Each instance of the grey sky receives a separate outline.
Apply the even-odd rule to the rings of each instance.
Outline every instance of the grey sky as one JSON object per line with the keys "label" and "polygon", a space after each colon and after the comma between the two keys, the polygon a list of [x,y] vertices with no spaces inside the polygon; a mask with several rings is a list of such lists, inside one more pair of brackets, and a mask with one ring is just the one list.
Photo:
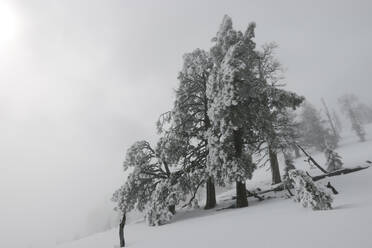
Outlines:
{"label": "grey sky", "polygon": [[354,92],[370,105],[372,52],[371,1],[190,1],[70,0],[62,1],[40,0],[14,1],[0,0],[0,4],[7,3],[16,14],[19,23],[17,35],[12,42],[0,44],[0,223],[0,247],[25,247],[29,244],[53,243],[56,238],[69,237],[85,228],[86,218],[97,208],[111,208],[108,204],[112,191],[121,184],[122,176],[121,165],[126,148],[135,141],[141,139],[155,140],[155,122],[159,114],[171,107],[177,75],[182,63],[182,55],[198,47],[208,49],[224,14],[230,14],[236,27],[242,29],[251,21],[257,22],[256,41],[261,45],[265,42],[274,41],[279,44],[278,56],[287,69],[286,76],[287,87],[305,96],[312,102],[319,105],[320,96],[326,97],[330,105],[334,105],[338,96],[346,92]]}

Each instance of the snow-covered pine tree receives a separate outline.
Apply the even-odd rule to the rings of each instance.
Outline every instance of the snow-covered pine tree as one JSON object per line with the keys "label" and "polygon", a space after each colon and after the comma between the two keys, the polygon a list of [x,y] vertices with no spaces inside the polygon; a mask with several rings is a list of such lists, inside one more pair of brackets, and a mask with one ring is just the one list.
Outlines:
{"label": "snow-covered pine tree", "polygon": [[301,144],[308,146],[313,147],[322,152],[326,148],[327,142],[330,146],[331,144],[329,137],[329,131],[324,127],[324,122],[321,118],[320,114],[314,106],[307,102],[304,102],[301,114],[300,130],[301,136]]}
{"label": "snow-covered pine tree", "polygon": [[208,133],[208,144],[209,148],[208,161],[208,169],[211,174],[219,184],[236,182],[236,188],[237,194],[236,207],[244,207],[248,205],[245,182],[247,178],[251,178],[255,166],[252,161],[248,146],[256,136],[253,129],[253,125],[255,117],[255,104],[252,103],[257,101],[254,86],[259,83],[256,67],[257,59],[257,54],[254,50],[256,45],[253,40],[255,24],[250,24],[245,33],[239,31],[235,31],[232,26],[232,21],[230,17],[225,16],[214,40],[214,45],[211,49],[211,55],[214,65],[209,77],[207,88],[207,95],[210,106],[208,110],[208,115],[211,121],[211,128]]}
{"label": "snow-covered pine tree", "polygon": [[[179,81],[179,85],[176,91],[176,98],[172,112],[171,110],[172,118],[171,128],[178,139],[186,140],[189,144],[188,148],[192,150],[189,157],[183,159],[183,164],[190,163],[186,166],[202,167],[198,170],[199,174],[198,177],[205,181],[206,189],[206,202],[205,209],[209,209],[215,207],[216,203],[215,188],[213,177],[208,175],[205,170],[208,151],[208,142],[206,134],[211,125],[207,112],[208,110],[208,100],[206,96],[206,88],[208,77],[213,65],[212,61],[208,53],[200,49],[197,49],[192,52],[188,53],[183,56],[183,67],[178,77]],[[198,184],[197,180],[195,183]]]}
{"label": "snow-covered pine tree", "polygon": [[281,182],[278,158],[277,155],[278,151],[295,144],[295,134],[292,121],[290,117],[288,109],[294,110],[303,102],[304,98],[292,92],[287,91],[279,87],[279,82],[282,87],[281,79],[283,78],[281,65],[274,55],[274,51],[278,45],[271,43],[263,46],[263,50],[258,52],[258,64],[259,78],[261,82],[261,90],[260,94],[262,102],[262,106],[259,110],[258,126],[267,144],[267,152],[269,156],[271,173],[272,173],[272,183],[276,184]]}
{"label": "snow-covered pine tree", "polygon": [[336,152],[330,148],[327,147],[325,150],[326,163],[327,167],[327,171],[330,172],[341,169],[343,164],[341,156]]}
{"label": "snow-covered pine tree", "polygon": [[341,110],[345,113],[351,122],[352,128],[355,132],[359,138],[361,142],[365,141],[365,136],[366,134],[362,124],[361,119],[359,115],[357,110],[356,105],[358,102],[358,100],[356,96],[351,94],[346,94],[338,99],[339,102],[341,106]]}
{"label": "snow-covered pine tree", "polygon": [[316,185],[313,181],[304,171],[300,170],[289,170],[289,177],[293,182],[295,193],[295,201],[301,203],[303,207],[310,207],[314,210],[327,210],[332,209],[332,205],[333,199],[331,195],[322,187]]}
{"label": "snow-covered pine tree", "polygon": [[[263,51],[259,52],[255,50],[254,33],[255,24],[250,24],[245,34],[232,28],[232,21],[226,15],[215,39],[215,44],[211,50],[214,66],[211,73],[207,90],[211,104],[209,115],[213,124],[213,128],[210,133],[212,147],[215,153],[210,156],[211,160],[223,166],[210,166],[220,178],[229,177],[228,175],[235,175],[236,167],[233,174],[225,172],[234,166],[239,167],[237,160],[242,153],[244,146],[261,144],[262,138],[268,145],[268,154],[270,159],[273,179],[273,184],[281,181],[277,157],[277,153],[283,141],[279,129],[283,128],[283,116],[288,108],[295,108],[303,101],[302,97],[279,88],[277,84],[281,78],[281,69],[280,64],[273,55],[273,50],[275,46],[271,44],[264,46]],[[244,185],[246,175],[237,181],[237,193]],[[242,199],[243,205],[247,204]]]}

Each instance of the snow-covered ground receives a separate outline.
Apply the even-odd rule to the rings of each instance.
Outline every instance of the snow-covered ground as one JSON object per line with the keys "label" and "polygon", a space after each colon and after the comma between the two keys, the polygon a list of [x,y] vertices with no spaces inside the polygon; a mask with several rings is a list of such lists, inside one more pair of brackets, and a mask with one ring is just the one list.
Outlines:
{"label": "snow-covered ground", "polygon": [[[340,193],[334,197],[333,211],[314,211],[304,208],[299,204],[290,199],[286,199],[282,193],[273,194],[271,198],[260,202],[253,198],[249,198],[249,207],[241,209],[230,209],[221,211],[211,210],[206,211],[201,209],[179,211],[170,224],[158,227],[149,227],[143,221],[127,225],[125,231],[127,247],[139,248],[152,247],[172,248],[207,247],[253,247],[257,248],[266,247],[306,248],[307,247],[328,248],[339,247],[372,248],[372,168],[346,175],[325,179],[319,183],[326,184],[329,180]],[[365,160],[372,160],[372,124],[365,128],[368,134],[366,142],[360,143],[352,133],[348,132],[344,137],[337,151],[343,158],[345,168],[366,165]],[[118,241],[118,230],[115,229],[70,243],[63,244],[57,248],[110,248],[117,247]],[[247,187],[252,189],[259,187],[264,188],[270,186],[270,174],[264,167],[255,172],[253,179],[247,182]],[[295,161],[296,167],[305,169],[312,175],[318,174],[317,169],[310,169],[303,157]],[[230,198],[234,191],[229,191],[219,195],[219,208],[230,205],[232,201],[223,201]],[[319,163],[324,164],[325,160],[324,153],[312,154]]]}

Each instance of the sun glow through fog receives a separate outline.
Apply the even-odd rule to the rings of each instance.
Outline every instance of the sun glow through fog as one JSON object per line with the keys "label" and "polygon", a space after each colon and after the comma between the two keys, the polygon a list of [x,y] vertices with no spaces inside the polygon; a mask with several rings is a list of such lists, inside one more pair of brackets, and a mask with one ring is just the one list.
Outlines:
{"label": "sun glow through fog", "polygon": [[16,38],[18,31],[18,19],[16,14],[13,8],[9,5],[5,3],[0,3],[0,45],[2,46],[12,41]]}

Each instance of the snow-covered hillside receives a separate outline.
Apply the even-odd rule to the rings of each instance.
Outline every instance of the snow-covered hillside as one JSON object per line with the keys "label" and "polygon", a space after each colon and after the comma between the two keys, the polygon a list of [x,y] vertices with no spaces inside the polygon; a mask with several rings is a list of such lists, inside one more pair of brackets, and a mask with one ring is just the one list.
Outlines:
{"label": "snow-covered hillside", "polygon": [[[304,208],[299,204],[285,197],[283,193],[272,194],[272,198],[260,202],[253,198],[249,198],[249,207],[241,209],[230,209],[221,211],[211,210],[180,210],[170,224],[157,227],[149,227],[143,221],[127,225],[125,231],[127,247],[139,248],[152,247],[172,248],[207,247],[232,247],[245,246],[258,248],[263,247],[309,248],[316,247],[320,248],[345,247],[371,248],[372,244],[371,232],[372,228],[372,168],[347,175],[324,179],[320,184],[326,184],[329,180],[340,193],[334,196],[334,209],[329,211],[314,211]],[[348,132],[337,151],[343,158],[345,168],[366,165],[365,160],[372,160],[372,125],[366,127],[368,135],[366,142],[359,143],[357,137]],[[57,248],[112,248],[118,245],[118,230],[114,229],[75,242],[63,244]],[[253,179],[247,182],[247,188],[263,187],[270,185],[270,175],[264,167],[255,172]],[[217,209],[229,205],[233,190],[219,196],[219,204]],[[318,174],[317,169],[310,169],[305,160],[301,158],[296,161],[296,167],[306,169],[311,175]],[[324,154],[313,154],[315,159],[320,163],[324,164],[325,160]]]}

